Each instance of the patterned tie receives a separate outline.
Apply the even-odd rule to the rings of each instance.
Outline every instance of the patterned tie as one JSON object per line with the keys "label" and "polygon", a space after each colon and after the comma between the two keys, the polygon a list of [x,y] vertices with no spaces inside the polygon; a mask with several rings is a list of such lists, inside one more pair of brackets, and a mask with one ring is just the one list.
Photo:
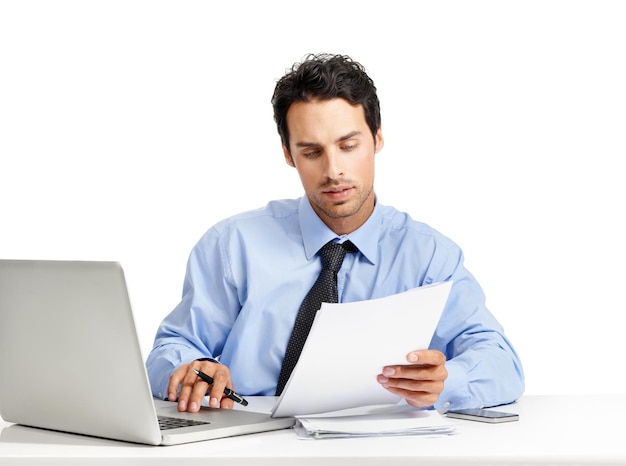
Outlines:
{"label": "patterned tie", "polygon": [[316,313],[320,309],[322,302],[334,303],[338,302],[337,274],[343,262],[346,252],[355,252],[359,250],[349,241],[339,244],[332,241],[323,246],[320,250],[322,269],[318,278],[304,299],[298,313],[286,351],[278,381],[276,392],[277,397],[281,394],[299,358],[300,354],[308,335]]}

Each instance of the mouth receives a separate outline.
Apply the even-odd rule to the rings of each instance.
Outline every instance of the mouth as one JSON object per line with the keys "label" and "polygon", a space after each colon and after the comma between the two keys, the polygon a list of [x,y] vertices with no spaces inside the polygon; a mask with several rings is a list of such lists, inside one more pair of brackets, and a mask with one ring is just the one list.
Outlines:
{"label": "mouth", "polygon": [[322,194],[326,197],[335,202],[340,201],[345,201],[349,197],[351,193],[353,188],[348,186],[338,186],[329,188],[322,191]]}

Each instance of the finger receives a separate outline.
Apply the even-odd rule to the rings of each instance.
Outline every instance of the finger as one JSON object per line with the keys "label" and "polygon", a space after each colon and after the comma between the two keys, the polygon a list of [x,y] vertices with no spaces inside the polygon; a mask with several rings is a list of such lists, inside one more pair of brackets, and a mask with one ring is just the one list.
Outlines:
{"label": "finger", "polygon": [[[208,385],[199,379],[193,370],[193,365],[186,365],[185,368],[186,369],[184,378],[181,381],[178,403],[178,410],[182,412],[189,411],[190,407],[191,407],[195,413],[199,408],[198,398],[196,394],[191,400],[197,382],[203,382],[203,388],[198,388],[198,390],[207,389]],[[192,402],[196,403],[192,406],[191,406]]]}
{"label": "finger", "polygon": [[432,393],[439,393],[443,390],[444,384],[444,380],[422,380],[400,379],[389,379],[380,384],[385,388],[395,393],[399,391],[407,392]]}
{"label": "finger", "polygon": [[423,381],[409,381],[402,379],[402,380],[383,385],[388,391],[406,400],[408,404],[417,407],[425,407],[433,405],[437,400],[444,387],[443,382]]}
{"label": "finger", "polygon": [[400,389],[394,388],[396,389],[387,389],[392,393],[404,399],[410,405],[419,408],[423,408],[428,407],[433,405],[437,402],[440,393],[434,392],[420,392],[408,391]]}
{"label": "finger", "polygon": [[444,381],[448,375],[445,365],[433,366],[408,365],[404,366],[399,366],[387,367],[383,369],[383,373],[379,374],[379,378],[397,381],[402,380],[427,381]]}
{"label": "finger", "polygon": [[210,389],[210,387],[208,383],[201,379],[194,373],[195,378],[194,383],[191,389],[188,401],[187,410],[189,412],[198,412],[201,407],[206,395]]}
{"label": "finger", "polygon": [[182,365],[172,374],[169,380],[168,389],[168,401],[174,402],[178,400],[178,395],[179,387],[187,371],[186,365]]}
{"label": "finger", "polygon": [[412,352],[407,355],[407,361],[412,364],[433,365],[440,365],[445,363],[446,361],[445,355],[441,352],[437,350],[418,350]]}
{"label": "finger", "polygon": [[233,389],[229,370],[226,366],[220,365],[213,375],[214,382],[210,390],[209,399],[209,406],[216,408],[220,407],[223,408],[232,408],[233,404],[233,400],[229,399],[224,393],[224,388],[227,387]]}
{"label": "finger", "polygon": [[445,367],[446,358],[444,354],[436,350],[420,350],[407,354],[407,360],[414,361],[411,365],[395,365],[382,367],[382,376],[393,378],[409,378],[426,379],[429,377],[422,371],[438,370]]}

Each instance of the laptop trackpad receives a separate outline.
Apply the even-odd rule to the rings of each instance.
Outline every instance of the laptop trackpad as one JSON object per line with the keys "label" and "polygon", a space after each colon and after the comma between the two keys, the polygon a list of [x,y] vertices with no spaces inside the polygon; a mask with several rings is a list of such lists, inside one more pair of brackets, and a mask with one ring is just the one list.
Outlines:
{"label": "laptop trackpad", "polygon": [[285,428],[290,427],[295,424],[295,419],[291,418],[272,418],[270,414],[240,409],[229,409],[211,408],[203,406],[198,413],[179,412],[175,402],[171,402],[159,400],[155,400],[155,405],[158,416],[163,416],[195,420],[210,423],[221,427],[242,425],[247,424],[262,424],[266,423],[275,424],[277,428]]}

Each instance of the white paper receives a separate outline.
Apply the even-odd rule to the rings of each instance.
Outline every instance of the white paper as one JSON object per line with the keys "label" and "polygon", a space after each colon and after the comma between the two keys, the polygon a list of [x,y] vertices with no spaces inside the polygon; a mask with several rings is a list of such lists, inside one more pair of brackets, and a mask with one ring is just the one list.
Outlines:
{"label": "white paper", "polygon": [[323,304],[317,314],[299,360],[272,413],[274,417],[305,415],[361,406],[397,403],[401,399],[386,390],[377,382],[376,377],[386,365],[407,364],[406,355],[411,351],[428,348],[449,294],[451,281],[411,289],[405,292],[378,299],[348,303]]}
{"label": "white paper", "polygon": [[433,410],[420,410],[403,403],[402,404],[377,406],[365,411],[339,414],[330,414],[326,417],[317,416],[299,417],[296,429],[299,438],[312,439],[347,437],[412,435],[433,436],[451,435],[457,433],[454,425],[437,411]]}

